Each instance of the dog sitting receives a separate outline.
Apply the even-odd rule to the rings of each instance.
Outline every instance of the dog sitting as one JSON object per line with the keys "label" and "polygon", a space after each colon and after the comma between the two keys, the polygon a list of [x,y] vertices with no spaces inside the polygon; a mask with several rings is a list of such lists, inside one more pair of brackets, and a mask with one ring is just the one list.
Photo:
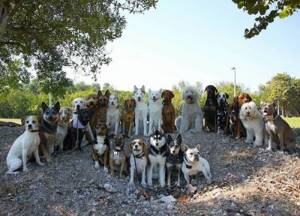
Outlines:
{"label": "dog sitting", "polygon": [[120,112],[119,108],[118,99],[115,95],[110,95],[109,99],[107,115],[107,125],[109,129],[110,132],[112,132],[112,134],[117,135],[119,130],[120,118]]}
{"label": "dog sitting", "polygon": [[139,135],[140,125],[140,123],[143,127],[143,135],[146,136],[147,136],[147,120],[148,108],[146,103],[145,102],[145,89],[144,85],[140,88],[136,88],[138,87],[134,86],[134,92],[133,90],[135,102],[136,106],[135,107],[135,135],[137,136]]}
{"label": "dog sitting", "polygon": [[149,107],[148,105],[149,111],[149,127],[148,136],[149,136],[154,132],[153,129],[154,128],[158,128],[156,129],[161,130],[162,122],[162,103],[161,98],[162,90],[156,91],[152,91],[150,88],[149,90]]}
{"label": "dog sitting", "polygon": [[200,172],[202,172],[207,181],[208,184],[210,184],[212,180],[210,168],[210,166],[207,160],[201,157],[199,153],[200,145],[198,145],[194,148],[189,148],[185,145],[184,144],[184,149],[185,153],[184,154],[184,158],[181,170],[182,170],[184,177],[186,181],[188,190],[190,190],[190,192],[194,192],[196,188],[192,186],[190,180],[190,176],[196,175]]}
{"label": "dog sitting", "polygon": [[116,166],[120,166],[119,175],[121,177],[123,177],[125,172],[126,174],[127,172],[126,158],[125,149],[124,136],[119,134],[120,135],[116,135],[113,139],[110,140],[110,152],[109,157],[110,171],[112,176],[114,176]]}
{"label": "dog sitting", "polygon": [[109,137],[98,134],[97,137],[97,143],[95,144],[93,144],[92,151],[92,160],[93,158],[95,168],[98,169],[102,164],[104,167],[104,171],[106,172],[108,171],[109,163],[109,153],[110,143],[108,138]]}
{"label": "dog sitting", "polygon": [[162,93],[163,102],[162,115],[162,128],[165,133],[173,133],[176,131],[175,122],[175,109],[172,103],[172,98],[174,98],[174,95],[172,91],[168,90],[164,90]]}
{"label": "dog sitting", "polygon": [[43,102],[42,103],[42,107],[43,113],[41,122],[40,127],[40,137],[41,141],[39,146],[41,151],[47,162],[51,161],[50,160],[50,155],[54,152],[57,141],[57,129],[59,118],[60,104],[58,101],[54,106],[50,106],[50,107]]}
{"label": "dog sitting", "polygon": [[166,160],[167,176],[167,184],[170,189],[171,185],[171,175],[174,170],[177,172],[177,181],[176,185],[180,188],[181,169],[183,161],[184,152],[183,151],[182,138],[181,134],[179,134],[173,137],[170,135],[167,136],[167,147],[168,147]]}
{"label": "dog sitting", "polygon": [[207,93],[207,98],[204,107],[204,116],[205,124],[204,128],[208,131],[216,131],[216,127],[217,121],[216,123],[217,117],[217,113],[218,105],[216,95],[218,92],[217,88],[216,87],[212,85],[208,85],[205,89],[205,90]]}
{"label": "dog sitting", "polygon": [[40,144],[39,129],[39,120],[37,116],[28,116],[25,120],[25,132],[18,137],[14,142],[11,147],[8,153],[6,160],[8,168],[7,174],[11,174],[16,173],[16,171],[22,167],[23,164],[23,172],[28,171],[27,165],[27,161],[29,157],[33,154],[36,161],[40,166],[44,165],[40,160],[38,148]]}
{"label": "dog sitting", "polygon": [[265,126],[267,134],[268,134],[268,150],[277,149],[281,149],[279,150],[284,151],[293,152],[295,149],[296,140],[296,136],[295,134],[291,128],[285,120],[281,118],[281,116],[277,114],[276,108],[276,102],[272,102],[274,103],[263,103],[261,104],[262,110],[263,115],[266,122]]}
{"label": "dog sitting", "polygon": [[217,93],[217,95],[216,96],[218,105],[217,110],[217,128],[219,135],[220,133],[227,134],[228,132],[229,122],[228,107],[228,103],[227,101],[229,97],[230,96],[226,93],[220,92],[222,93]]}
{"label": "dog sitting", "polygon": [[68,132],[68,128],[72,117],[72,109],[67,107],[61,107],[59,113],[59,119],[57,129],[57,144],[59,148],[60,151],[62,151],[64,147],[63,148],[65,138],[66,138]]}
{"label": "dog sitting", "polygon": [[[96,137],[96,134],[95,129],[101,114],[100,115],[99,102],[99,95],[97,93],[93,93],[93,94],[88,95],[85,101],[85,105],[87,109],[89,109],[93,111],[93,114],[90,119],[89,124],[93,133],[94,137]],[[81,107],[79,108],[83,108],[85,107]]]}
{"label": "dog sitting", "polygon": [[[263,144],[264,138],[264,124],[262,115],[260,113],[257,108],[256,104],[252,101],[253,102],[248,102],[243,104],[241,108],[239,116],[241,120],[244,127],[245,127],[247,136],[245,142],[249,144],[254,142],[254,146],[260,146]],[[255,137],[255,142],[254,140]]]}
{"label": "dog sitting", "polygon": [[123,133],[126,137],[130,137],[132,133],[132,129],[134,121],[135,113],[135,108],[136,104],[135,99],[126,99],[124,103],[124,111],[122,115],[122,117]]}
{"label": "dog sitting", "polygon": [[186,87],[183,93],[184,104],[182,106],[181,116],[177,117],[175,121],[176,126],[179,130],[181,134],[182,134],[188,131],[195,133],[201,132],[202,130],[203,114],[198,102],[199,100],[199,95],[195,88],[190,86]]}
{"label": "dog sitting", "polygon": [[79,106],[80,109],[86,108],[86,102],[84,98],[75,98],[72,102],[73,107],[73,111],[76,111],[78,106]]}
{"label": "dog sitting", "polygon": [[148,161],[147,157],[148,155],[147,146],[144,141],[143,139],[135,139],[131,142],[130,147],[130,174],[129,185],[129,189],[133,189],[134,187],[134,180],[136,176],[142,175],[141,178],[141,184],[144,188],[145,187],[147,186],[146,181],[146,170]]}
{"label": "dog sitting", "polygon": [[167,150],[166,139],[164,135],[161,131],[157,130],[155,130],[153,134],[150,137],[150,149],[148,159],[149,157],[149,163],[147,175],[148,179],[148,186],[152,187],[153,169],[157,167],[158,165],[159,171],[159,179],[160,185],[161,187],[165,187],[165,172],[166,158]]}
{"label": "dog sitting", "polygon": [[101,122],[106,123],[107,123],[107,112],[109,103],[110,91],[108,90],[106,90],[104,94],[103,94],[101,90],[98,91],[99,103],[98,105],[99,109],[99,118],[97,119],[97,123]]}

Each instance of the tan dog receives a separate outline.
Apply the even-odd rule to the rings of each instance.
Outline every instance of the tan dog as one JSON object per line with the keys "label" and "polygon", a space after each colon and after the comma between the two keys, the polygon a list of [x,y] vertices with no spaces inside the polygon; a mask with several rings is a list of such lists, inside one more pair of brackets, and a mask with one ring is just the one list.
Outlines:
{"label": "tan dog", "polygon": [[59,148],[60,152],[61,151],[63,150],[63,146],[64,140],[67,135],[68,131],[68,129],[72,116],[72,109],[68,107],[61,107],[59,113],[59,117],[57,129],[57,143],[56,143]]}
{"label": "tan dog", "polygon": [[122,115],[122,119],[121,119],[123,127],[123,135],[124,133],[126,137],[130,137],[132,133],[132,129],[134,121],[135,115],[135,108],[136,104],[135,99],[126,99],[124,103],[124,111]]}
{"label": "tan dog", "polygon": [[116,170],[115,168],[118,166],[120,167],[119,174],[120,178],[124,176],[124,172],[127,173],[126,167],[126,161],[125,146],[124,139],[123,135],[117,135],[112,139],[110,141],[110,151],[109,155],[110,172],[113,177]]}
{"label": "tan dog", "polygon": [[172,91],[168,90],[164,90],[162,93],[163,102],[162,115],[162,123],[163,121],[162,129],[163,129],[165,133],[173,133],[176,131],[175,122],[175,109],[172,103],[172,98],[174,98],[174,95]]}

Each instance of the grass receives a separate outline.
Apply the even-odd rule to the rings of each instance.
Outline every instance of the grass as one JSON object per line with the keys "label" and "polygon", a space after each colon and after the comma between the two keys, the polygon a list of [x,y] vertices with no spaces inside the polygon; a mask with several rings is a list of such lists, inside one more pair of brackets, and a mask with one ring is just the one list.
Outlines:
{"label": "grass", "polygon": [[0,118],[0,121],[5,122],[13,122],[19,124],[21,124],[21,119],[16,119],[4,118]]}
{"label": "grass", "polygon": [[300,117],[291,117],[289,118],[284,118],[292,128],[300,128]]}

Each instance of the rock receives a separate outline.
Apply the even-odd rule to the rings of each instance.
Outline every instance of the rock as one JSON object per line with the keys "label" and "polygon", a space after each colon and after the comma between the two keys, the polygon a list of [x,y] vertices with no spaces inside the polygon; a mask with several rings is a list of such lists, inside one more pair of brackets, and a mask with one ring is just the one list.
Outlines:
{"label": "rock", "polygon": [[113,187],[111,184],[107,183],[105,183],[103,187],[104,187],[105,190],[111,193],[113,193],[117,192]]}
{"label": "rock", "polygon": [[167,204],[171,204],[176,202],[176,199],[171,195],[167,196],[164,196],[159,199],[160,201]]}

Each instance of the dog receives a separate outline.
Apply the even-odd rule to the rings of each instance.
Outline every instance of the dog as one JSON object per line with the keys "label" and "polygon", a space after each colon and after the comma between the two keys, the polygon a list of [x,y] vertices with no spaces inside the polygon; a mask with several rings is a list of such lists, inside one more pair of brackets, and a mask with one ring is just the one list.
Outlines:
{"label": "dog", "polygon": [[266,131],[268,135],[268,150],[277,149],[279,148],[282,151],[294,152],[296,145],[296,136],[295,134],[287,122],[278,115],[276,109],[276,102],[272,102],[274,103],[261,103],[262,111],[266,123],[265,125]]}
{"label": "dog", "polygon": [[148,108],[146,103],[145,102],[145,87],[144,85],[140,88],[136,88],[138,87],[134,86],[134,92],[133,90],[135,102],[136,106],[135,107],[135,135],[137,136],[139,135],[140,123],[143,127],[143,135],[146,136],[147,136],[147,122]]}
{"label": "dog", "polygon": [[204,114],[205,126],[204,128],[208,131],[216,131],[217,119],[217,113],[218,105],[216,95],[218,92],[217,88],[216,87],[212,85],[208,85],[205,89],[205,90],[207,93],[207,98],[204,107]]}
{"label": "dog", "polygon": [[135,110],[136,104],[135,99],[126,99],[124,103],[124,111],[122,115],[122,117],[123,133],[126,137],[130,137],[132,133],[132,129],[134,121],[135,115]]}
{"label": "dog", "polygon": [[80,109],[86,108],[86,100],[84,98],[78,97],[80,98],[75,98],[72,102],[73,107],[73,111],[76,111],[78,106],[79,106]]}
{"label": "dog", "polygon": [[119,176],[122,177],[124,176],[124,173],[127,173],[126,167],[127,169],[126,161],[125,144],[124,136],[120,134],[118,135],[117,135],[112,139],[110,141],[110,148],[109,161],[111,176],[114,176],[116,166],[118,166],[120,167]]}
{"label": "dog", "polygon": [[50,155],[54,152],[57,141],[57,130],[59,118],[60,104],[58,101],[55,105],[49,107],[46,103],[42,102],[42,107],[43,113],[41,123],[39,129],[40,127],[40,137],[41,141],[39,147],[41,151],[47,162],[51,161],[50,160]]}
{"label": "dog", "polygon": [[[253,146],[260,146],[263,144],[264,138],[264,125],[263,118],[261,114],[258,110],[256,105],[252,100],[251,102],[247,102],[242,105],[239,115],[240,118],[244,127],[245,127],[247,136],[245,142],[249,144],[252,143],[255,145]],[[255,138],[254,144],[253,142],[254,138]]]}
{"label": "dog", "polygon": [[64,141],[67,135],[69,126],[71,121],[72,115],[72,109],[68,107],[61,107],[59,113],[59,119],[57,129],[57,144],[58,146],[60,151],[62,151],[64,148]]}
{"label": "dog", "polygon": [[154,132],[153,129],[154,128],[158,128],[156,129],[161,130],[162,122],[162,107],[163,107],[161,99],[162,90],[161,89],[157,91],[152,91],[150,88],[149,91],[149,125],[148,136],[149,136]]}
{"label": "dog", "polygon": [[216,96],[218,105],[217,108],[217,131],[220,135],[220,133],[227,134],[229,130],[228,128],[229,126],[229,116],[228,112],[229,106],[227,101],[229,97],[230,96],[226,93],[220,92],[219,94],[218,92]]}
{"label": "dog", "polygon": [[174,98],[174,94],[172,91],[168,90],[164,90],[162,93],[163,102],[162,115],[162,128],[165,133],[173,133],[176,131],[175,122],[175,109],[172,103],[172,98]]}
{"label": "dog", "polygon": [[109,100],[109,102],[107,114],[107,125],[109,129],[109,131],[113,131],[113,134],[116,135],[118,134],[120,121],[120,112],[119,107],[118,100],[117,96],[113,95],[110,95]]}
{"label": "dog", "polygon": [[93,144],[92,149],[92,160],[93,158],[95,168],[98,169],[102,164],[104,167],[104,171],[107,172],[108,172],[109,162],[109,156],[110,142],[107,136],[103,135],[100,132],[97,136],[97,143]]}
{"label": "dog", "polygon": [[39,152],[38,148],[40,144],[39,129],[39,118],[36,116],[28,116],[25,120],[25,132],[20,135],[14,142],[11,147],[8,153],[6,160],[8,168],[8,169],[7,173],[10,174],[17,173],[16,171],[22,167],[23,164],[23,170],[24,172],[28,171],[27,165],[27,161],[29,157],[33,154],[36,161],[38,165],[43,166],[44,164],[40,161]]}
{"label": "dog", "polygon": [[[94,111],[92,112],[94,113],[91,117],[89,124],[95,136],[95,130],[96,126],[98,123],[98,119],[100,119],[100,115],[99,102],[99,95],[97,93],[93,93],[93,94],[88,95],[85,101],[86,107],[87,108]],[[85,107],[81,107],[79,108],[83,108]]]}
{"label": "dog", "polygon": [[104,94],[103,94],[101,90],[98,91],[99,105],[98,103],[99,111],[99,116],[96,123],[103,122],[107,123],[107,112],[109,104],[110,91],[108,90],[106,90]]}
{"label": "dog", "polygon": [[195,133],[201,132],[202,130],[203,114],[198,102],[199,100],[199,94],[194,87],[188,86],[188,88],[187,86],[183,92],[183,94],[184,104],[182,105],[181,116],[177,117],[175,121],[176,126],[180,133],[182,134],[188,131]]}
{"label": "dog", "polygon": [[144,141],[143,139],[134,139],[130,144],[130,171],[129,188],[134,188],[134,182],[135,176],[142,175],[141,178],[141,184],[143,187],[147,187],[146,180],[146,173],[148,161],[148,155],[147,146]]}
{"label": "dog", "polygon": [[167,148],[168,146],[166,159],[167,177],[167,185],[170,189],[171,185],[171,175],[174,170],[177,171],[177,181],[176,185],[180,188],[181,169],[183,161],[184,154],[181,134],[179,134],[173,137],[170,135],[167,136]]}
{"label": "dog", "polygon": [[207,181],[208,184],[211,184],[212,180],[211,172],[210,170],[210,166],[207,160],[201,157],[199,151],[200,153],[200,145],[198,145],[194,148],[190,148],[185,145],[184,146],[184,158],[183,163],[181,169],[187,184],[187,188],[192,192],[196,189],[191,185],[190,178],[190,176],[196,175],[200,172],[202,172]]}
{"label": "dog", "polygon": [[161,187],[165,187],[165,170],[166,162],[167,148],[165,135],[160,131],[156,129],[152,135],[150,137],[150,149],[148,157],[149,159],[149,163],[147,175],[148,181],[148,186],[152,187],[153,169],[157,167],[158,165],[159,171],[159,179],[160,185]]}

